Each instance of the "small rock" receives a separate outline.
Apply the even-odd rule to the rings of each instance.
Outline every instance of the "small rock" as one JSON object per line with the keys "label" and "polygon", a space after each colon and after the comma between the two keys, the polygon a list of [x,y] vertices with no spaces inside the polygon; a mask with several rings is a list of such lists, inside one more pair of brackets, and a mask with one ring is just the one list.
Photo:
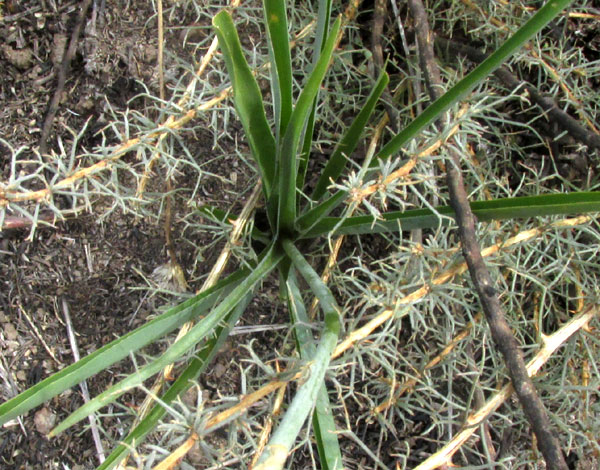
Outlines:
{"label": "small rock", "polygon": [[187,454],[186,456],[190,463],[197,464],[206,463],[207,459],[205,453],[201,449],[198,442],[195,442],[193,446]]}
{"label": "small rock", "polygon": [[33,53],[31,49],[26,48],[17,50],[5,44],[2,49],[4,53],[6,60],[14,66],[21,70],[28,69],[31,65],[33,61]]}
{"label": "small rock", "polygon": [[4,333],[7,340],[11,341],[15,341],[18,337],[18,333],[16,329],[12,323],[6,323],[4,326]]}
{"label": "small rock", "polygon": [[46,407],[44,407],[35,413],[34,419],[34,423],[36,428],[38,432],[44,435],[48,434],[54,426],[56,421],[56,415]]}
{"label": "small rock", "polygon": [[193,386],[185,392],[182,396],[181,398],[183,403],[189,407],[194,408],[197,406],[198,394],[198,387],[194,386]]}
{"label": "small rock", "polygon": [[157,47],[153,45],[149,44],[144,47],[143,54],[143,59],[145,63],[154,63],[157,59],[158,54]]}
{"label": "small rock", "polygon": [[63,34],[55,34],[53,38],[53,42],[51,55],[51,59],[54,64],[57,65],[61,64],[63,59],[65,50],[66,50],[67,36]]}
{"label": "small rock", "polygon": [[227,368],[220,362],[216,364],[214,370],[214,374],[216,378],[220,378],[224,375],[227,370]]}

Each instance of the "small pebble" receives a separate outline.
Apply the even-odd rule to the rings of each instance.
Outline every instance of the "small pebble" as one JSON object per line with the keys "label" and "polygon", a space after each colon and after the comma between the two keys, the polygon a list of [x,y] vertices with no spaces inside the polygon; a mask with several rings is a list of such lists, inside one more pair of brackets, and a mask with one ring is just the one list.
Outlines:
{"label": "small pebble", "polygon": [[35,414],[34,419],[34,423],[37,431],[44,435],[48,434],[54,426],[56,421],[56,415],[46,407],[43,407]]}
{"label": "small pebble", "polygon": [[6,323],[4,326],[4,334],[7,340],[11,341],[15,341],[18,337],[18,333],[16,329],[12,323]]}

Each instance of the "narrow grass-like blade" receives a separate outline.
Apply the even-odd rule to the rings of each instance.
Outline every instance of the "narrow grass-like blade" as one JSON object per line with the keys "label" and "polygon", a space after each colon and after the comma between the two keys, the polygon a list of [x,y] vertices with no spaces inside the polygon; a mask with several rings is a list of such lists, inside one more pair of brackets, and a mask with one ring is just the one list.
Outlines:
{"label": "narrow grass-like blade", "polygon": [[167,334],[191,319],[210,309],[219,298],[232,290],[236,284],[248,275],[249,270],[242,270],[230,276],[210,289],[170,309],[156,318],[106,345],[75,363],[54,374],[18,395],[12,399],[0,405],[0,425],[26,412],[115,363],[148,344]]}
{"label": "narrow grass-like blade", "polygon": [[[600,192],[581,192],[566,194],[555,194],[498,199],[489,201],[472,202],[471,206],[473,213],[479,221],[499,220],[554,215],[600,212]],[[346,218],[338,227],[337,234],[363,234],[436,227],[440,224],[448,224],[455,214],[449,205],[436,208],[437,214],[428,209],[419,209],[402,212],[383,213],[381,220],[369,215]],[[335,217],[328,217],[321,220],[311,228],[303,233],[302,238],[312,238],[330,233],[333,228],[340,223],[340,219]]]}
{"label": "narrow grass-like blade", "polygon": [[[414,120],[388,143],[376,156],[381,159],[385,159],[395,154],[422,130],[436,119],[445,111],[465,97],[474,87],[485,79],[505,61],[562,11],[572,0],[550,0],[493,53],[483,62],[457,83],[443,95],[429,106]],[[373,167],[378,164],[376,157],[372,163]]]}
{"label": "narrow grass-like blade", "polygon": [[[302,150],[299,156],[297,183],[297,189],[303,188],[311,150],[312,148],[314,128],[318,98],[319,96],[315,97],[307,123],[302,146]],[[320,57],[321,52],[329,33],[329,26],[331,14],[331,0],[320,0],[319,3],[317,18],[317,26],[314,44],[313,45],[313,65],[315,65]]]}
{"label": "narrow grass-like blade", "polygon": [[[313,415],[312,425],[314,431],[322,470],[339,470],[343,469],[341,451],[336,431],[335,421],[332,412],[326,385],[323,383],[319,390]],[[294,271],[288,277],[286,284],[288,292],[288,303],[295,334],[297,347],[302,358],[306,360],[315,356],[315,350],[312,334],[308,325],[310,323],[302,297],[295,278]]]}
{"label": "narrow grass-like blade", "polygon": [[269,49],[272,62],[271,75],[274,105],[275,122],[278,130],[277,136],[284,135],[292,112],[292,72],[288,29],[285,2],[278,0],[263,0],[265,19],[267,25]]}
{"label": "narrow grass-like blade", "polygon": [[279,181],[278,222],[278,233],[286,233],[291,235],[293,233],[296,211],[297,156],[298,146],[313,102],[318,92],[323,79],[329,67],[335,43],[335,40],[341,24],[342,19],[338,18],[332,27],[330,34],[326,42],[321,55],[314,69],[308,79],[298,99],[281,146],[278,161],[279,165],[278,176]]}
{"label": "narrow grass-like blade", "polygon": [[329,24],[331,16],[331,8],[332,0],[319,0],[319,4],[317,16],[317,27],[315,37],[315,41],[313,45],[313,64],[317,63],[326,41],[329,35]]}
{"label": "narrow grass-like blade", "polygon": [[316,107],[319,97],[317,96],[313,102],[313,104],[306,126],[301,151],[298,157],[298,170],[296,180],[296,186],[300,191],[304,185],[309,161],[313,143],[314,129],[316,114]]}
{"label": "narrow grass-like blade", "polygon": [[275,176],[275,169],[276,147],[275,140],[267,121],[263,102],[259,87],[243,54],[238,35],[228,11],[222,11],[213,18],[213,23],[232,84],[235,106],[248,140],[254,158],[258,166],[266,197],[270,196]]}
{"label": "narrow grass-like blade", "polygon": [[233,311],[222,324],[218,326],[213,337],[207,341],[206,345],[202,349],[190,362],[176,380],[160,398],[160,403],[155,405],[145,418],[133,429],[129,433],[96,470],[109,470],[113,468],[131,452],[133,445],[139,446],[148,434],[156,429],[157,424],[167,411],[162,404],[169,405],[188,389],[211,362],[225,342],[234,326],[246,308],[252,297],[252,293],[248,293],[246,297]]}
{"label": "narrow grass-like blade", "polygon": [[335,181],[343,171],[350,156],[354,150],[370,118],[381,95],[385,89],[389,81],[388,73],[382,72],[362,109],[348,128],[344,134],[341,140],[336,147],[318,181],[312,196],[312,200],[319,200],[326,192],[332,180]]}
{"label": "narrow grass-like blade", "polygon": [[122,394],[133,388],[138,386],[168,365],[174,362],[207,336],[212,333],[220,322],[234,309],[250,290],[277,265],[283,256],[271,247],[262,260],[246,277],[240,280],[232,292],[207,315],[203,318],[184,336],[157,359],[141,368],[85,404],[75,411],[50,432],[51,436],[58,434],[87,416],[115,400]]}
{"label": "narrow grass-like blade", "polygon": [[300,233],[308,232],[310,230],[320,221],[325,218],[328,214],[341,204],[348,195],[347,191],[338,191],[332,196],[323,200],[323,201],[299,217],[296,222],[296,226]]}
{"label": "narrow grass-like blade", "polygon": [[325,323],[318,345],[307,367],[307,377],[300,383],[297,392],[280,423],[259,459],[255,470],[277,470],[283,468],[289,452],[305,422],[309,414],[314,407],[320,390],[323,384],[326,371],[329,364],[331,355],[336,346],[340,329],[339,309],[331,293],[327,287],[290,240],[282,240],[282,246],[288,256],[309,285],[311,290],[317,297],[324,313]]}

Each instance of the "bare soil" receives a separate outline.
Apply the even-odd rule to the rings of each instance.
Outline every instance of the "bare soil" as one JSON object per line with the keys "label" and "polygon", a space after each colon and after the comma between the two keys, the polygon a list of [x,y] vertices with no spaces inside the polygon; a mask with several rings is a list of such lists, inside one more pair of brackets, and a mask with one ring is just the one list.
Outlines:
{"label": "bare soil", "polygon": [[[83,356],[138,326],[159,309],[176,301],[173,296],[162,298],[150,295],[144,289],[155,270],[168,261],[162,220],[143,220],[117,210],[99,224],[95,216],[85,214],[51,228],[40,228],[30,240],[28,228],[0,232],[0,351],[2,357],[3,377],[0,395],[4,401],[74,361],[65,323],[65,307],[69,312],[80,352]],[[138,83],[143,82],[158,96],[156,17],[149,2],[143,0],[123,1],[94,2],[78,42],[49,140],[50,152],[61,142],[67,146],[73,140],[69,129],[79,130],[87,123],[87,130],[79,144],[82,149],[99,143],[99,131],[110,121],[110,112],[121,112],[133,107],[146,114],[143,100],[129,101],[144,89]],[[78,16],[80,1],[4,1],[0,23],[0,127],[3,139],[14,148],[37,149],[49,102],[56,89],[58,70]],[[45,437],[52,425],[82,404],[80,389],[76,387],[0,430],[0,469],[92,469],[98,464],[90,432],[78,427],[50,440]],[[175,252],[185,273],[194,272],[195,278],[189,279],[189,293],[201,287],[199,277],[206,273],[220,248],[218,244],[201,258],[207,262],[197,266],[201,255],[196,248],[211,241],[204,233],[187,233],[178,216],[186,207],[175,197],[172,228]],[[205,201],[230,204],[249,184],[241,172],[236,184],[227,185],[220,180],[207,178],[201,194]],[[228,366],[235,350],[231,346],[205,380],[207,389],[217,383],[230,393],[238,393],[237,373],[225,374],[224,365]],[[167,29],[165,40],[170,53],[190,55],[191,51],[182,48],[181,34],[193,19],[184,9],[181,13],[181,27]],[[121,373],[130,372],[132,364],[121,364],[87,381],[92,397],[104,390]],[[10,150],[0,141],[0,179],[6,181],[10,170]],[[123,428],[116,419],[103,421],[104,431],[112,440],[122,437]],[[231,173],[231,161],[217,160],[207,169],[214,174]],[[194,175],[183,172],[172,183],[186,187],[194,187]],[[213,145],[201,134],[195,136],[194,145],[200,153]],[[155,188],[164,191],[164,182],[158,177]],[[264,311],[263,306],[256,303],[256,310]],[[167,58],[166,68],[174,60]],[[237,350],[238,359],[245,353]]]}

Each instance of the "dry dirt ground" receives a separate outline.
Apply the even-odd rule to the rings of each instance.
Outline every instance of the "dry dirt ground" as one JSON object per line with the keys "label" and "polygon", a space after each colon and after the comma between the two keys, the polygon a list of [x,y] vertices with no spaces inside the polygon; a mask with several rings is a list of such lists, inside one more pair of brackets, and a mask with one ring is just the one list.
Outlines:
{"label": "dry dirt ground", "polygon": [[[29,228],[0,232],[0,352],[3,377],[0,394],[2,401],[74,361],[65,323],[65,309],[69,311],[81,356],[85,355],[139,325],[160,307],[176,300],[154,297],[143,289],[152,273],[168,260],[161,221],[142,219],[116,211],[99,225],[95,217],[87,214],[36,232],[32,240],[28,240]],[[145,82],[158,95],[156,67],[157,49],[156,22],[151,3],[144,0],[120,1],[95,1],[81,34],[49,140],[49,150],[55,149],[59,139],[68,145],[72,138],[67,129],[80,129],[89,118],[88,129],[80,143],[81,148],[98,144],[96,131],[106,125],[109,118],[107,103],[117,113],[132,107],[144,108],[144,100],[128,101],[143,90],[137,82]],[[55,90],[61,57],[77,19],[80,2],[59,0],[0,1],[3,16],[0,20],[0,121],[1,137],[13,147],[37,148],[49,101]],[[73,430],[49,441],[44,435],[52,424],[83,403],[79,389],[74,388],[19,421],[0,430],[0,469],[89,469],[97,466],[96,453],[89,431]],[[178,223],[178,201],[172,228],[176,255],[184,271],[205,275],[212,259],[218,252],[219,244],[205,257],[206,265],[197,267],[198,252],[195,248],[209,242],[202,233],[185,233],[186,244],[182,242],[185,227]],[[230,200],[248,184],[241,173],[237,183],[224,187],[220,180],[207,180],[202,195],[211,201]],[[192,52],[182,48],[181,34],[194,18],[184,10],[179,19],[181,27],[168,29],[165,39],[171,53],[188,55]],[[214,376],[208,374],[204,387],[211,389],[211,380],[230,381],[232,394],[237,391],[235,372],[222,379],[234,351],[232,346],[218,361]],[[93,397],[131,365],[121,365],[87,381]],[[0,179],[6,181],[10,170],[10,150],[0,141]],[[118,422],[109,419],[102,425],[112,438],[120,438]],[[208,169],[218,175],[228,163],[220,161]],[[192,176],[183,174],[176,183],[193,186]],[[201,287],[200,280],[189,279],[189,292]],[[266,311],[258,298],[255,311]],[[201,134],[194,145],[206,145]]]}

